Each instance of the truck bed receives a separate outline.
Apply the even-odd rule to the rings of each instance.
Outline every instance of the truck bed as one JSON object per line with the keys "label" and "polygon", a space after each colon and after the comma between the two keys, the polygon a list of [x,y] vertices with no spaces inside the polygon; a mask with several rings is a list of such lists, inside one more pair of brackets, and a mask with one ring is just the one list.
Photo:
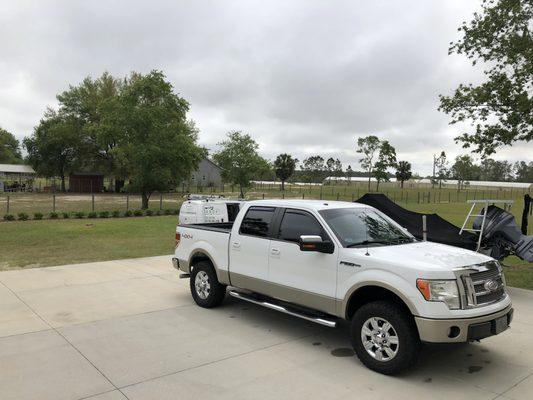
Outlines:
{"label": "truck bed", "polygon": [[180,227],[196,229],[211,231],[226,233],[230,233],[233,226],[233,222],[219,222],[215,223],[209,223],[187,224],[179,224],[178,226]]}

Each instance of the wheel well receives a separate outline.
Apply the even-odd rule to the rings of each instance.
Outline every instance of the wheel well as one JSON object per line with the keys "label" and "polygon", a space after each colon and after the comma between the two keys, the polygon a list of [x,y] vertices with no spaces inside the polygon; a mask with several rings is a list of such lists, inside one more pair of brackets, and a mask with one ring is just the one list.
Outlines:
{"label": "wheel well", "polygon": [[365,304],[375,301],[382,300],[387,300],[399,305],[408,313],[411,314],[409,308],[400,297],[390,290],[379,286],[365,286],[358,289],[351,295],[346,308],[346,319],[350,320],[358,309]]}
{"label": "wheel well", "polygon": [[197,252],[191,257],[189,265],[189,270],[191,270],[193,266],[197,263],[202,261],[206,261],[213,265],[213,264],[209,256],[208,257],[205,253],[199,252]]}

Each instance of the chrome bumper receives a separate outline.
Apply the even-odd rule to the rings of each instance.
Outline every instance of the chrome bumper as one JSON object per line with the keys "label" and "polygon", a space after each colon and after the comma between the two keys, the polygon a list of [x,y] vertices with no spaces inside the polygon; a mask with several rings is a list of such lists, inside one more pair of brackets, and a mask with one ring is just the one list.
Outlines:
{"label": "chrome bumper", "polygon": [[[432,319],[419,317],[415,317],[415,321],[419,332],[420,339],[425,342],[436,343],[457,343],[480,339],[498,334],[507,329],[512,321],[513,313],[512,304],[507,307],[495,313],[477,317],[461,319]],[[502,327],[501,322],[506,320],[506,324]]]}

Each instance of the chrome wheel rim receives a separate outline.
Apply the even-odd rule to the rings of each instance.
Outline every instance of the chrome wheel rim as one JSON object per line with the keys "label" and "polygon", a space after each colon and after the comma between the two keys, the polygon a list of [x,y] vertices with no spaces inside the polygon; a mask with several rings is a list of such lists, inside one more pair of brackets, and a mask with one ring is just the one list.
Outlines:
{"label": "chrome wheel rim", "polygon": [[210,287],[209,278],[206,272],[202,271],[200,271],[196,274],[195,281],[195,289],[198,296],[199,297],[204,300],[209,296],[210,292]]}
{"label": "chrome wheel rim", "polygon": [[396,331],[392,325],[388,321],[383,318],[377,317],[373,317],[366,320],[361,329],[361,338],[364,348],[371,357],[379,361],[386,362],[392,360],[397,355],[399,347],[399,339]]}

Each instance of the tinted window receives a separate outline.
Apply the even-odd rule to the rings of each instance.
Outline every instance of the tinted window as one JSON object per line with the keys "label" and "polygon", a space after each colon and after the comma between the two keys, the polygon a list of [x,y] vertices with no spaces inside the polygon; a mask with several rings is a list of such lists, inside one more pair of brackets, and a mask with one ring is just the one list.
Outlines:
{"label": "tinted window", "polygon": [[280,226],[279,237],[280,239],[289,241],[298,242],[301,235],[317,235],[323,237],[321,226],[314,217],[307,213],[298,211],[287,210],[284,215]]}
{"label": "tinted window", "polygon": [[270,227],[274,213],[274,208],[268,207],[251,207],[247,212],[241,224],[239,232],[241,234],[252,235],[254,236],[267,237],[269,233]]}

